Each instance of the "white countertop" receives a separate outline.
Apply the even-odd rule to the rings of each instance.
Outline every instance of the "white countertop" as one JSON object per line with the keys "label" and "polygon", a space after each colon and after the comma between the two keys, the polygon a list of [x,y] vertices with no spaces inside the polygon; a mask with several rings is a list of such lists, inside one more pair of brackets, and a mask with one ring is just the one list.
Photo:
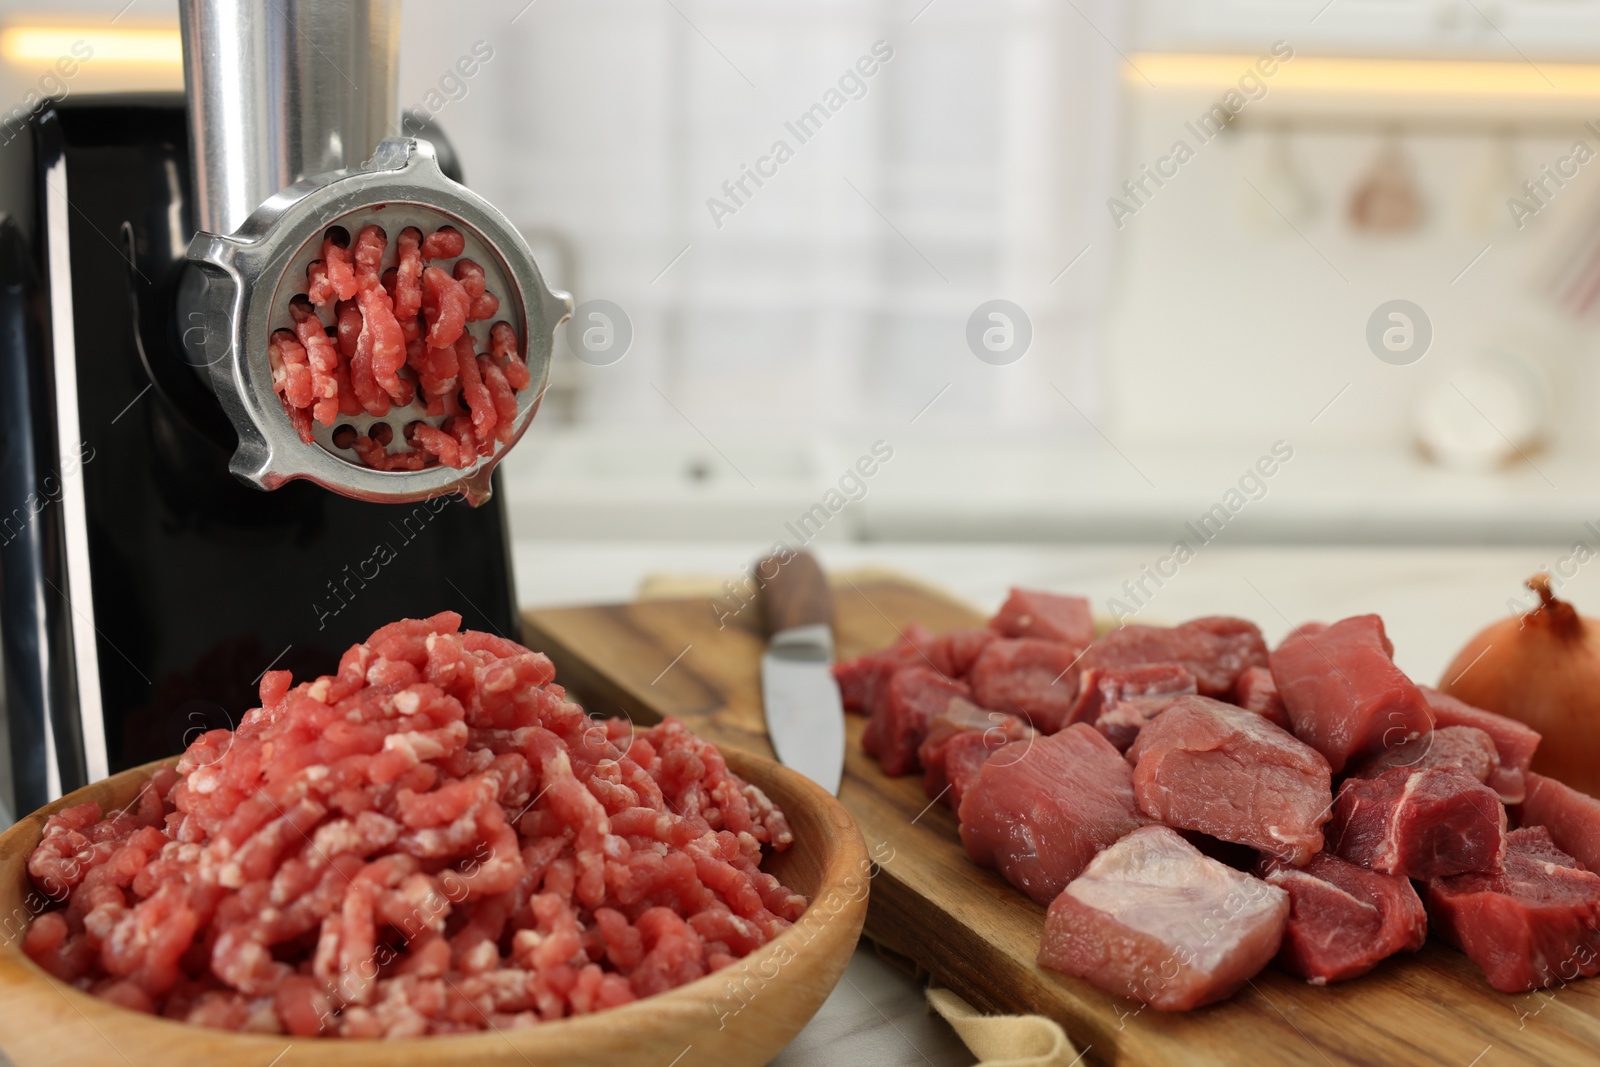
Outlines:
{"label": "white countertop", "polygon": [[[1377,611],[1384,617],[1400,665],[1419,681],[1433,683],[1472,633],[1505,613],[1524,578],[1561,557],[1564,548],[1296,548],[1215,544],[1206,546],[1159,589],[1147,580],[1152,595],[1140,619],[1175,622],[1202,614],[1235,614],[1255,620],[1273,642],[1299,622]],[[832,544],[816,548],[823,565],[834,570],[867,566],[892,568],[944,588],[987,612],[997,607],[1012,584],[1090,595],[1098,612],[1107,612],[1107,599],[1168,552],[1168,544],[1088,546],[882,544]],[[918,984],[861,949],[824,1009],[776,1062],[784,1067],[876,1067],[881,1064],[967,1065],[974,1061],[948,1027],[925,1009]],[[518,541],[514,549],[519,602],[528,606],[630,600],[649,574],[735,576],[771,546],[753,538],[715,543]],[[1582,569],[1558,592],[1600,615],[1600,563]]]}
{"label": "white countertop", "polygon": [[1600,517],[1600,467],[1593,463],[1593,448],[1574,440],[1492,472],[1466,473],[1436,467],[1404,441],[1333,442],[1301,435],[1312,428],[1291,419],[1281,433],[1243,441],[1143,442],[1091,434],[1015,440],[891,422],[877,428],[798,434],[703,425],[707,437],[690,428],[535,426],[502,468],[512,528],[521,536],[558,540],[706,541],[774,538],[824,497],[877,440],[894,451],[825,525],[823,542],[1073,542],[1168,541],[1222,498],[1278,440],[1292,452],[1230,522],[1223,540],[1230,544],[1534,544],[1567,541]]}

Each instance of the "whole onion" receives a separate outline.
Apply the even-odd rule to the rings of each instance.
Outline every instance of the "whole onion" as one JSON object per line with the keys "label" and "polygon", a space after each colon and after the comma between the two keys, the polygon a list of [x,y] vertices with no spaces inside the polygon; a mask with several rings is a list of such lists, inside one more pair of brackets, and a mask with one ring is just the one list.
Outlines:
{"label": "whole onion", "polygon": [[1592,795],[1600,794],[1600,621],[1581,616],[1572,605],[1553,597],[1548,574],[1539,573],[1525,583],[1541,598],[1538,606],[1524,615],[1495,622],[1472,638],[1446,670],[1439,689],[1477,707],[1522,721],[1543,735],[1531,768]]}

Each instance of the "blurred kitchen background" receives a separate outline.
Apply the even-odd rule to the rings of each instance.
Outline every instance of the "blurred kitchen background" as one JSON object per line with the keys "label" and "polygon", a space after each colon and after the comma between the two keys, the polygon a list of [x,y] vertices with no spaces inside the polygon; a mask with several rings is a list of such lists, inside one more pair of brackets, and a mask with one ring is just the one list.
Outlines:
{"label": "blurred kitchen background", "polygon": [[[829,541],[1159,541],[1211,504],[1277,440],[1296,457],[1226,535],[1231,542],[1559,543],[1600,511],[1594,463],[1595,331],[1581,317],[1600,280],[1599,126],[1600,6],[1593,0],[835,0],[511,0],[466,4],[413,0],[405,8],[402,98],[430,111],[458,148],[470,182],[508,211],[534,244],[554,284],[611,306],[564,335],[545,412],[505,467],[516,533],[527,538],[772,541],[878,439],[891,443],[895,459],[820,534]],[[0,42],[5,97],[182,86],[174,4],[160,0],[7,2]],[[1021,308],[1032,340],[1014,363],[983,362],[968,341],[968,318],[994,298]],[[1392,299],[1421,308],[1432,343],[1384,362],[1368,344],[1368,318]],[[71,79],[53,77],[50,65],[80,38],[94,50]],[[813,104],[840,104],[803,144],[790,128]],[[781,139],[794,157],[761,163]]]}
{"label": "blurred kitchen background", "polygon": [[[1593,305],[1600,299],[1600,0],[405,0],[400,98],[446,131],[471,183],[523,229],[552,285],[573,291],[581,316],[562,334],[543,412],[502,467],[522,605],[625,599],[647,592],[715,588],[779,542],[816,547],[828,568],[894,567],[992,611],[1013,583],[1087,594],[1104,614],[1132,606],[1149,622],[1228,612],[1256,619],[1272,641],[1301,620],[1381,611],[1406,671],[1433,682],[1470,633],[1526,600],[1519,581],[1543,566],[1592,615],[1600,604],[1600,549],[1600,384]],[[183,86],[174,0],[0,0],[0,142],[43,97]],[[1205,515],[1214,544],[1139,601],[1125,593]],[[842,482],[860,457],[877,454],[875,474]],[[91,50],[67,77],[57,61]],[[0,780],[0,827],[11,821]]]}
{"label": "blurred kitchen background", "polygon": [[[1590,415],[1600,398],[1590,307],[1600,289],[1600,0],[495,0],[467,4],[411,0],[404,6],[402,100],[430,112],[458,149],[468,180],[523,228],[552,282],[575,293],[581,319],[562,335],[545,410],[504,467],[523,603],[633,596],[641,575],[668,568],[731,574],[776,542],[814,541],[830,564],[889,562],[937,578],[990,609],[1010,582],[1032,580],[1105,598],[1213,505],[1230,506],[1226,529],[1156,614],[1232,610],[1287,626],[1218,565],[1232,553],[1304,573],[1307,546],[1372,549],[1352,610],[1379,609],[1384,578],[1438,561],[1443,575],[1483,574],[1467,619],[1503,612],[1520,579],[1581,539],[1600,546],[1600,446]],[[0,91],[7,100],[182,85],[175,5],[171,0],[6,0],[0,4]],[[1275,444],[1293,454],[1235,510],[1227,494]],[[828,490],[879,441],[894,455],[846,498]],[[1449,631],[1419,657],[1428,674],[1466,634]],[[93,50],[69,79],[51,70],[81,40]],[[990,547],[988,555],[940,556],[954,544]],[[1511,563],[1474,566],[1473,550]],[[1126,549],[1114,563],[1094,545]]]}

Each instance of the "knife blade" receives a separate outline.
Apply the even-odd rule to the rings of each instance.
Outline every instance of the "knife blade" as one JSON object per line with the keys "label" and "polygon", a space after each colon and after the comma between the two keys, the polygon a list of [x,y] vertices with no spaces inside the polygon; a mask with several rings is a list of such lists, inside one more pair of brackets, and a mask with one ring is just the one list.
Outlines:
{"label": "knife blade", "polygon": [[845,750],[845,729],[841,695],[830,668],[833,660],[833,601],[820,565],[808,552],[796,552],[768,557],[754,567],[767,645],[760,662],[764,711],[770,740],[780,761],[837,795],[842,778]]}

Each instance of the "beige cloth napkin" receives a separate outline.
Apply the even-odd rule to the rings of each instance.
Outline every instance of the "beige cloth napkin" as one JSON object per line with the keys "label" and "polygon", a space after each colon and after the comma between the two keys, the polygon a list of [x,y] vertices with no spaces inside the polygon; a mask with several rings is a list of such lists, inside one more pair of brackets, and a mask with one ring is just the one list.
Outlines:
{"label": "beige cloth napkin", "polygon": [[1081,1057],[1059,1024],[1041,1015],[984,1015],[948,989],[929,988],[926,994],[929,1005],[948,1022],[980,1062],[979,1067],[1072,1067]]}

